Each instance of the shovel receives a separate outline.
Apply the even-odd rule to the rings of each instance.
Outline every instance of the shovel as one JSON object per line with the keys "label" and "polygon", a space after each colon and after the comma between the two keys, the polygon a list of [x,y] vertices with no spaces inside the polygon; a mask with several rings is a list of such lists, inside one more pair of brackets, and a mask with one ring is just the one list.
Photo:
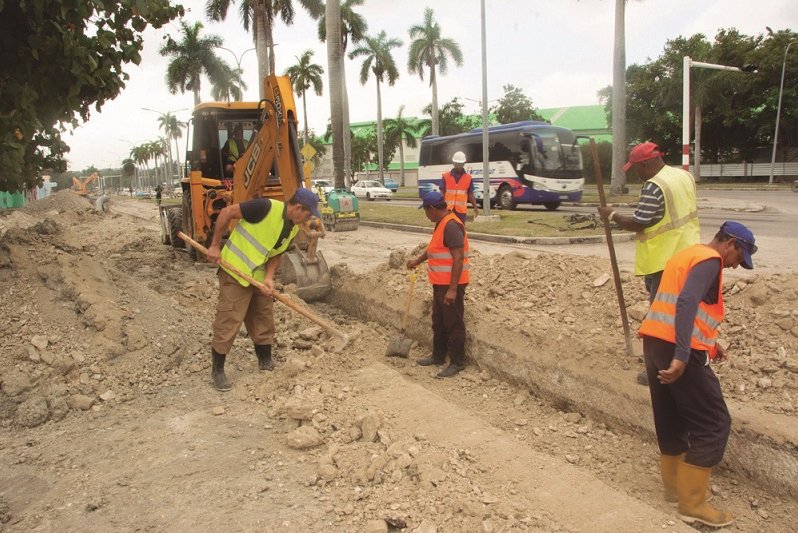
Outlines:
{"label": "shovel", "polygon": [[[322,327],[327,333],[339,339],[340,343],[334,347],[334,351],[339,352],[351,342],[349,336],[340,331],[331,323],[319,317],[307,309],[295,302],[287,296],[273,291],[272,296],[278,301]],[[220,259],[220,264],[230,271],[246,280],[254,286],[260,289],[265,285],[252,277],[240,271],[225,261]],[[190,238],[182,232],[178,232],[178,236],[185,242],[204,254],[207,255],[207,248]]]}
{"label": "shovel", "polygon": [[408,296],[405,307],[399,335],[395,336],[390,339],[385,356],[408,357],[411,347],[413,343],[413,339],[406,337],[405,332],[409,316],[409,310],[412,300],[414,287],[417,275],[415,271],[411,271],[409,275],[409,287]]}

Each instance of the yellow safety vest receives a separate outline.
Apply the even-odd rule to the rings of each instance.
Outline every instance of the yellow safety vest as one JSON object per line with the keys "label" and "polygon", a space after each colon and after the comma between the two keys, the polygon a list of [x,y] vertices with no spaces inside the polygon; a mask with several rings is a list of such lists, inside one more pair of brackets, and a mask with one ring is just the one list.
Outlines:
{"label": "yellow safety vest", "polygon": [[700,242],[700,229],[696,201],[696,186],[692,175],[681,169],[666,166],[649,180],[662,189],[665,205],[664,216],[659,222],[637,233],[635,275],[646,275],[662,271],[667,261],[676,253]]}
{"label": "yellow safety vest", "polygon": [[[256,223],[251,223],[244,220],[240,220],[221,251],[221,258],[235,268],[262,282],[265,278],[265,264],[271,258],[284,252],[298,232],[299,228],[295,225],[285,240],[278,246],[278,240],[285,223],[283,216],[285,209],[285,205],[282,201],[271,200],[271,208],[264,219]],[[241,286],[248,287],[250,283],[222,266]]]}

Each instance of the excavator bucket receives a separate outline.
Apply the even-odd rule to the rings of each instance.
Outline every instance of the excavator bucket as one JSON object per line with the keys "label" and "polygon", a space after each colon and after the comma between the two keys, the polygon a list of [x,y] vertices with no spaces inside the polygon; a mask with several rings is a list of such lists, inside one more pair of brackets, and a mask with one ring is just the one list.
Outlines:
{"label": "excavator bucket", "polygon": [[331,288],[331,282],[330,273],[326,262],[321,252],[315,251],[315,257],[311,259],[306,251],[296,248],[292,251],[289,251],[283,254],[283,258],[280,268],[280,281],[284,284],[295,284],[297,295],[306,302],[310,302],[324,298]]}

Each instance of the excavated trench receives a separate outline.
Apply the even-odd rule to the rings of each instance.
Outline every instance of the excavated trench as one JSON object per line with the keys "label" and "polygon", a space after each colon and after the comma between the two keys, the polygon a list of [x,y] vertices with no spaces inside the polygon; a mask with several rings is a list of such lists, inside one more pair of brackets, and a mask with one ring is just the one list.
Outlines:
{"label": "excavated trench", "polygon": [[[648,389],[635,383],[635,375],[642,366],[638,360],[624,355],[624,343],[619,321],[613,320],[612,282],[598,288],[603,294],[595,298],[582,292],[583,305],[563,312],[561,306],[569,299],[553,297],[525,303],[511,302],[503,308],[500,302],[509,291],[496,288],[493,283],[478,283],[468,289],[475,295],[466,298],[467,354],[470,363],[498,378],[527,389],[561,410],[580,412],[593,419],[637,434],[654,443],[655,439]],[[771,493],[791,497],[798,497],[798,426],[793,415],[768,411],[731,398],[725,393],[733,421],[732,432],[722,467],[746,478]],[[403,314],[406,295],[405,274],[396,267],[403,262],[396,260],[393,269],[386,266],[364,276],[356,276],[349,272],[333,272],[334,288],[324,301],[361,320],[398,328]],[[431,348],[430,288],[421,282],[415,291],[406,334],[426,349]],[[517,253],[478,262],[471,279],[483,273],[489,278],[497,270],[508,270],[509,263],[531,263],[552,260],[524,258]],[[558,280],[564,282],[561,291],[579,294],[580,276],[559,263]],[[589,286],[598,272],[585,271]],[[598,316],[587,311],[596,307],[603,308]],[[557,286],[557,281],[542,279],[542,283]],[[733,372],[725,381],[739,378]],[[716,370],[724,383],[723,371]],[[636,350],[642,354],[641,345],[637,343]],[[508,417],[512,415],[512,406],[508,406]]]}

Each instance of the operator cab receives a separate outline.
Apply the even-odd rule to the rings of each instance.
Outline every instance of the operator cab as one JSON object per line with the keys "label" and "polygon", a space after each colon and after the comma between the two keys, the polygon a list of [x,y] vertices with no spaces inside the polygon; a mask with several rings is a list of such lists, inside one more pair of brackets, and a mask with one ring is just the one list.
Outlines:
{"label": "operator cab", "polygon": [[[190,135],[186,160],[190,170],[201,171],[203,177],[221,180],[232,180],[232,163],[241,156],[251,140],[256,137],[260,114],[256,103],[235,102],[226,104],[215,103],[201,104],[195,108]],[[242,131],[239,141],[235,141],[234,132],[239,129]]]}

